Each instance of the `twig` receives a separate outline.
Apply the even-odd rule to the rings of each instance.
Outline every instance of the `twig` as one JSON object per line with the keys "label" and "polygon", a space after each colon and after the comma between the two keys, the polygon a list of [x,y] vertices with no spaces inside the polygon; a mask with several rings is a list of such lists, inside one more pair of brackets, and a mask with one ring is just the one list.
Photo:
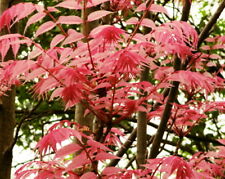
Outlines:
{"label": "twig", "polygon": [[223,0],[219,6],[216,11],[207,24],[203,29],[199,36],[198,46],[199,48],[201,44],[205,39],[206,38],[208,37],[210,31],[217,21],[217,20],[221,14],[225,7],[225,0]]}
{"label": "twig", "polygon": [[18,139],[20,128],[21,130],[22,125],[25,121],[26,119],[30,117],[37,108],[38,108],[42,101],[40,100],[28,114],[20,120],[20,121],[17,128],[16,129],[16,130],[13,143],[12,143],[10,148],[11,148],[12,150],[15,145]]}

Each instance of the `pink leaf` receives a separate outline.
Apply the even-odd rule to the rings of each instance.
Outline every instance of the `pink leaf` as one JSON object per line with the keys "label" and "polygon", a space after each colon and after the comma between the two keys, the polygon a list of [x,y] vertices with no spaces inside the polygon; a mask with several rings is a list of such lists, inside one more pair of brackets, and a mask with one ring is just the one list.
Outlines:
{"label": "pink leaf", "polygon": [[59,10],[54,7],[47,7],[47,10],[50,12],[59,12]]}
{"label": "pink leaf", "polygon": [[79,178],[81,179],[97,179],[97,175],[93,172],[89,172],[87,173],[86,173]]}
{"label": "pink leaf", "polygon": [[202,48],[200,49],[205,50],[211,50],[213,48],[208,45],[205,45],[200,47]]}
{"label": "pink leaf", "polygon": [[54,28],[56,24],[52,21],[48,21],[46,22],[40,26],[36,32],[35,38],[36,37],[37,37],[42,34]]}
{"label": "pink leaf", "polygon": [[216,141],[218,141],[222,144],[225,145],[225,139],[219,139]]}
{"label": "pink leaf", "polygon": [[89,16],[88,14],[88,18],[87,21],[90,21],[88,22],[93,21],[99,19],[112,13],[111,11],[101,10],[97,11],[92,12]]}
{"label": "pink leaf", "polygon": [[17,18],[15,19],[14,23],[17,22],[22,19],[28,16],[29,15],[36,9],[34,4],[30,3],[21,3],[14,6],[16,7],[13,11],[13,13],[17,14]]}
{"label": "pink leaf", "polygon": [[76,16],[60,16],[57,22],[57,23],[66,24],[79,24],[83,23],[83,21],[80,17]]}
{"label": "pink leaf", "polygon": [[147,3],[143,3],[139,5],[135,11],[137,12],[144,11],[147,9],[146,4]]}
{"label": "pink leaf", "polygon": [[142,26],[148,27],[154,29],[156,28],[154,27],[156,27],[154,22],[150,19],[144,18],[142,22],[141,23]]}
{"label": "pink leaf", "polygon": [[118,159],[120,158],[116,156],[109,153],[104,152],[100,152],[102,153],[98,153],[95,157],[95,160],[100,160],[113,159]]}
{"label": "pink leaf", "polygon": [[90,7],[96,6],[105,2],[110,1],[111,0],[91,0],[91,2],[88,2],[87,5],[88,9]]}
{"label": "pink leaf", "polygon": [[61,7],[69,9],[74,9],[75,10],[82,9],[82,6],[80,4],[79,5],[77,1],[71,0],[66,0],[56,5],[56,7]]}
{"label": "pink leaf", "polygon": [[123,169],[115,167],[108,167],[104,169],[102,173],[102,175],[106,175],[107,176],[115,174],[120,172],[124,170]]}
{"label": "pink leaf", "polygon": [[32,59],[37,57],[38,56],[42,54],[43,50],[39,48],[35,47],[33,51],[31,51],[30,55],[29,53],[28,59]]}
{"label": "pink leaf", "polygon": [[1,58],[3,61],[10,47],[10,40],[9,39],[5,39],[1,41],[0,42],[0,48]]}
{"label": "pink leaf", "polygon": [[56,152],[55,158],[60,158],[65,156],[66,155],[67,155],[77,152],[77,151],[82,149],[83,148],[79,145],[75,143],[73,143],[68,145],[67,145],[60,149]]}
{"label": "pink leaf", "polygon": [[[20,47],[20,44],[11,44],[12,50],[13,50],[14,58],[16,58],[18,52]],[[19,40],[19,38],[11,38],[10,40],[11,42]]]}
{"label": "pink leaf", "polygon": [[[154,22],[151,20],[146,18],[144,19],[143,20],[140,25],[154,29],[156,27]],[[129,19],[125,22],[129,25],[132,24],[139,24],[140,22],[138,18],[137,17],[133,17]]]}
{"label": "pink leaf", "polygon": [[139,20],[137,17],[133,17],[129,19],[125,22],[129,25],[132,24],[136,24],[140,21]]}
{"label": "pink leaf", "polygon": [[56,46],[65,39],[65,36],[61,34],[57,34],[52,40],[50,44],[50,48],[52,48]]}
{"label": "pink leaf", "polygon": [[62,45],[64,45],[68,44],[81,40],[84,36],[82,33],[78,33],[78,32],[72,29],[69,29],[68,32],[69,35],[68,36],[64,41]]}
{"label": "pink leaf", "polygon": [[46,13],[42,12],[38,12],[40,13],[35,14],[29,18],[29,19],[26,24],[26,26],[24,30],[25,33],[26,31],[26,30],[30,25],[35,23],[39,21],[45,17],[46,15]]}
{"label": "pink leaf", "polygon": [[1,35],[0,37],[0,41],[7,39],[14,38],[24,37],[20,34],[8,34],[6,35]]}
{"label": "pink leaf", "polygon": [[216,59],[221,59],[221,56],[217,54],[211,54],[210,56],[209,54],[209,58]]}
{"label": "pink leaf", "polygon": [[82,167],[84,165],[91,163],[91,162],[87,157],[85,152],[82,152],[82,153],[75,157],[72,161],[67,168],[67,171],[74,170],[76,168]]}
{"label": "pink leaf", "polygon": [[66,140],[70,138],[69,137],[73,135],[74,130],[73,129],[65,128],[59,128],[61,129],[56,129],[52,131],[46,135],[40,140],[36,146],[37,149],[38,147],[39,152],[45,154],[50,149],[51,149],[56,152],[57,150],[57,144],[62,144],[60,143]]}
{"label": "pink leaf", "polygon": [[156,4],[152,4],[149,10],[153,12],[160,12],[168,15],[168,13],[166,9],[162,6]]}

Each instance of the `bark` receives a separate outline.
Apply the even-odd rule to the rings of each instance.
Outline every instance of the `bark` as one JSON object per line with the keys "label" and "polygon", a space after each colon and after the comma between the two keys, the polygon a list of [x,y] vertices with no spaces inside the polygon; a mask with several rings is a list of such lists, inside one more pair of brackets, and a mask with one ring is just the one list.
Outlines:
{"label": "bark", "polygon": [[10,179],[11,172],[12,156],[12,145],[14,140],[13,139],[13,135],[15,124],[15,102],[14,104],[15,96],[15,91],[13,88],[12,90],[8,92],[7,96],[1,97],[1,100],[2,104],[0,104],[0,179]]}
{"label": "bark", "polygon": [[[136,156],[137,164],[138,168],[142,168],[141,165],[141,164],[145,164],[146,159],[147,143],[147,116],[146,112],[140,112],[138,113],[137,128],[137,158]],[[148,81],[149,72],[149,68],[148,67],[144,67],[144,70],[142,71],[140,81]]]}
{"label": "bark", "polygon": [[[160,145],[162,141],[163,135],[167,127],[167,123],[171,115],[171,113],[172,107],[174,102],[177,97],[178,90],[179,84],[179,82],[174,81],[172,84],[173,87],[170,90],[168,98],[162,115],[160,123],[153,141],[150,152],[150,158],[154,158],[157,157],[159,151]],[[179,59],[176,57],[174,66],[175,70],[179,70],[180,68],[180,59]]]}
{"label": "bark", "polygon": [[[80,103],[76,105],[75,114],[75,121],[78,122],[81,126],[85,126],[89,127],[90,130],[93,130],[93,123],[95,118],[94,114],[90,114],[85,117],[85,113],[86,107],[82,104]],[[83,10],[82,9],[82,13],[83,23],[81,27],[82,31],[82,32],[86,38],[85,40],[88,44],[88,36],[92,29],[98,26],[98,21],[88,22],[86,21],[88,16],[91,12],[93,12],[97,10],[96,7],[86,8],[85,6]],[[85,104],[85,101],[84,102]]]}
{"label": "bark", "polygon": [[[11,171],[12,159],[13,155],[12,154],[14,138],[13,136],[14,132],[15,124],[15,89],[13,88],[4,96],[0,97],[0,179],[10,179],[11,175]],[[3,12],[3,11],[9,7],[10,1],[8,0],[0,0],[0,16]],[[13,55],[11,51],[10,51],[4,60],[5,61],[9,59],[13,59]]]}

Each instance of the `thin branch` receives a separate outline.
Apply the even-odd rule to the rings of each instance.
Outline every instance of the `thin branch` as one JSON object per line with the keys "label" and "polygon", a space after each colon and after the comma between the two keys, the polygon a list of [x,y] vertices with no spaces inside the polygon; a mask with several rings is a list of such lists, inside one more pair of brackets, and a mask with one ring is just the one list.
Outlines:
{"label": "thin branch", "polygon": [[[163,135],[167,127],[167,123],[171,115],[171,112],[173,104],[175,101],[177,97],[178,93],[179,82],[173,80],[172,85],[174,87],[170,88],[169,94],[164,110],[162,114],[160,123],[159,125],[155,136],[153,142],[150,152],[150,158],[155,158],[158,154],[160,146],[161,140],[162,142]],[[189,16],[191,6],[191,2],[189,0],[185,0],[184,6],[182,12],[188,14],[182,14],[181,20],[183,21],[187,21]],[[175,71],[182,69],[181,68],[181,64],[180,59],[176,56],[175,55],[174,63],[174,67]]]}
{"label": "thin branch", "polygon": [[11,148],[12,150],[15,145],[18,139],[20,128],[21,130],[22,125],[25,121],[26,119],[30,117],[37,108],[38,108],[42,101],[40,100],[28,114],[21,119],[19,123],[17,129],[16,127],[15,137],[14,135],[14,140],[11,146]]}
{"label": "thin branch", "polygon": [[199,36],[198,46],[199,48],[201,44],[205,39],[206,38],[207,38],[210,32],[210,31],[217,21],[217,20],[223,11],[225,7],[225,0],[223,0],[219,6],[216,11],[207,24],[202,31]]}
{"label": "thin branch", "polygon": [[185,0],[184,2],[184,6],[182,10],[182,14],[181,21],[188,21],[189,16],[191,7],[191,1],[189,0]]}
{"label": "thin branch", "polygon": [[[173,81],[172,84],[173,87],[171,88],[170,89],[169,95],[166,103],[165,106],[158,129],[154,138],[150,153],[150,158],[155,158],[158,154],[158,152],[163,135],[167,127],[167,123],[170,117],[173,104],[174,103],[178,93],[179,82],[175,81]],[[175,71],[179,70],[181,65],[180,63],[180,59],[176,56],[174,61],[174,67]]]}
{"label": "thin branch", "polygon": [[[121,157],[123,156],[130,147],[135,139],[137,134],[137,128],[133,129],[133,130],[127,140],[117,153],[116,156]],[[114,159],[108,164],[108,168],[110,166],[116,166],[120,160],[118,159]]]}

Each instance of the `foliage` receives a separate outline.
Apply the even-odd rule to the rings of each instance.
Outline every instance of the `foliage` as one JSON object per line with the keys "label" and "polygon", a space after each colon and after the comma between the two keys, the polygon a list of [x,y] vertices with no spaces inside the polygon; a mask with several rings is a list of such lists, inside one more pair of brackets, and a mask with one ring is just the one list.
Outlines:
{"label": "foliage", "polygon": [[[0,36],[0,52],[2,61],[0,65],[0,94],[2,95],[14,85],[19,86],[29,83],[29,88],[42,100],[49,99],[49,105],[41,101],[42,108],[59,105],[54,102],[60,99],[65,103],[65,110],[71,110],[78,102],[86,108],[85,115],[92,113],[103,125],[96,131],[71,121],[65,120],[55,123],[38,143],[36,147],[39,152],[41,160],[29,162],[16,171],[16,178],[27,178],[35,176],[41,178],[129,178],[133,176],[141,178],[156,178],[162,175],[166,177],[174,175],[178,178],[209,178],[224,177],[225,173],[224,162],[225,144],[222,133],[218,141],[213,139],[210,145],[208,139],[212,138],[206,138],[204,150],[200,144],[196,144],[197,152],[192,148],[188,151],[188,144],[182,149],[183,138],[203,137],[206,123],[225,111],[225,102],[210,100],[210,96],[223,89],[224,85],[224,80],[222,75],[223,67],[220,62],[223,56],[221,50],[224,49],[225,40],[224,36],[213,36],[206,39],[205,44],[199,47],[199,36],[197,32],[189,23],[182,21],[156,22],[157,16],[169,16],[166,8],[151,1],[143,4],[141,0],[126,1],[110,1],[109,8],[103,9],[110,0],[66,0],[47,7],[31,3],[21,3],[14,6],[5,11],[0,18],[0,30],[7,27],[9,34]],[[173,155],[160,158],[147,159],[143,169],[125,169],[107,165],[108,160],[118,159],[123,160],[115,155],[115,151],[123,147],[121,138],[126,130],[120,127],[126,125],[132,127],[129,121],[136,121],[136,114],[140,112],[146,113],[149,123],[155,120],[162,120],[168,109],[168,103],[172,109],[167,113],[168,117],[167,130],[178,138],[175,151]],[[24,32],[36,23],[40,23],[30,37],[18,33],[10,34],[10,27],[28,16]],[[91,31],[89,35],[82,34],[80,26],[86,26],[95,20],[105,22],[105,18],[109,18],[108,24],[100,25]],[[170,97],[164,92],[174,88],[179,85],[178,97],[175,101],[170,104]],[[87,19],[81,17],[81,11],[85,11],[89,8],[98,6],[102,8],[89,14]],[[5,62],[4,58],[11,47],[16,59]],[[150,77],[144,81],[140,80],[143,68],[149,69]],[[23,51],[27,53],[21,58],[18,53]],[[72,13],[64,14],[68,8]],[[167,150],[164,146],[160,150]],[[43,39],[48,35],[47,41]],[[217,70],[210,71],[213,67]],[[184,96],[180,101],[179,96]],[[50,155],[50,159],[46,156]]]}

